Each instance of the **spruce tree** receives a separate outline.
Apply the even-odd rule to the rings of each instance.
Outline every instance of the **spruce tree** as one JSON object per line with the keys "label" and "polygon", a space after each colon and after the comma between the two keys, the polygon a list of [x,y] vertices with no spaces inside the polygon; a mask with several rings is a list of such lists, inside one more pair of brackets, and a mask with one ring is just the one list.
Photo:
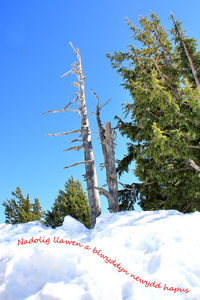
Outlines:
{"label": "spruce tree", "polygon": [[16,192],[12,192],[12,196],[15,198],[8,199],[1,204],[5,207],[5,214],[6,218],[5,222],[10,224],[14,224],[25,223],[36,220],[38,220],[42,222],[42,218],[44,214],[40,205],[39,200],[40,199],[36,198],[34,204],[31,204],[28,193],[25,199],[24,196],[23,197],[20,187],[17,187],[15,191]]}
{"label": "spruce tree", "polygon": [[43,223],[42,219],[43,219],[45,213],[44,212],[43,210],[42,212],[42,207],[40,205],[39,200],[40,199],[36,198],[35,197],[34,202],[32,205],[32,220],[40,220],[41,223]]}
{"label": "spruce tree", "polygon": [[45,224],[54,228],[63,224],[64,218],[65,216],[69,215],[81,222],[87,227],[90,228],[89,209],[87,198],[82,188],[80,181],[73,179],[71,176],[65,184],[65,189],[59,191],[59,194],[55,200],[53,205],[50,211],[48,210],[45,215]]}
{"label": "spruce tree", "polygon": [[[191,159],[199,166],[200,162],[200,89],[195,87],[193,75],[183,48],[183,44],[174,25],[171,31],[171,36],[163,29],[157,16],[152,13],[150,19],[146,17],[140,17],[140,28],[135,27],[129,20],[128,24],[133,34],[133,40],[141,42],[141,47],[137,48],[132,44],[128,46],[127,52],[116,52],[112,55],[107,55],[110,59],[113,66],[122,77],[124,88],[130,92],[132,103],[124,103],[125,119],[129,115],[132,120],[128,122],[117,117],[121,133],[130,139],[128,146],[128,152],[118,164],[118,171],[119,175],[128,170],[130,164],[134,159],[136,166],[134,173],[140,180],[142,184],[135,184],[136,192],[141,206],[144,210],[167,209],[176,209],[183,212],[189,212],[200,209],[200,179],[196,170],[188,164]],[[184,38],[193,60],[197,74],[200,74],[200,54],[197,50],[196,40]]]}

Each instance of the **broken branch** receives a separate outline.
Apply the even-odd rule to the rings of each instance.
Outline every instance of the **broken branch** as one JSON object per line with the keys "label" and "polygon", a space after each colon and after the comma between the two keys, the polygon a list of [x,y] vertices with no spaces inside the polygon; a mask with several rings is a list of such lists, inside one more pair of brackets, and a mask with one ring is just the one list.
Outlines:
{"label": "broken branch", "polygon": [[133,188],[129,188],[128,189],[127,184],[124,184],[120,182],[116,182],[119,184],[123,186],[124,188],[124,189],[133,191],[134,190],[134,186]]}
{"label": "broken branch", "polygon": [[83,145],[79,146],[78,146],[67,148],[69,149],[64,149],[63,152],[73,150],[79,151],[82,147],[83,149]]}
{"label": "broken branch", "polygon": [[41,114],[43,115],[47,113],[53,113],[60,112],[69,111],[73,111],[77,113],[80,113],[80,110],[78,109],[68,109],[64,108],[64,109],[57,110],[47,111]]}
{"label": "broken branch", "polygon": [[75,81],[71,84],[74,86],[78,88],[80,88],[80,84],[77,82]]}
{"label": "broken branch", "polygon": [[189,159],[189,163],[191,167],[195,169],[199,172],[200,172],[200,168],[193,160]]}
{"label": "broken branch", "polygon": [[71,134],[72,133],[81,132],[81,129],[77,129],[79,130],[68,131],[70,132],[57,133],[53,133],[55,134],[50,133],[44,134],[50,136],[64,135]]}
{"label": "broken branch", "polygon": [[74,164],[66,166],[67,167],[63,167],[65,168],[63,169],[68,168],[81,164],[91,163],[90,162],[92,161],[80,161],[82,162],[78,162]]}
{"label": "broken branch", "polygon": [[76,142],[80,142],[78,141],[83,142],[83,140],[81,139],[75,139],[71,141],[69,142],[71,143]]}
{"label": "broken branch", "polygon": [[77,49],[75,49],[75,48],[71,42],[69,42],[69,43],[73,50],[76,55],[77,55]]}
{"label": "broken branch", "polygon": [[62,78],[73,72],[72,68],[71,70],[67,72],[62,75],[61,74],[61,78]]}
{"label": "broken branch", "polygon": [[109,192],[103,188],[99,187],[95,187],[99,192],[100,195],[104,195],[105,197],[111,201],[112,201],[112,198]]}
{"label": "broken branch", "polygon": [[75,97],[77,98],[75,98],[67,104],[64,108],[65,109],[70,105],[74,103],[74,102],[78,100],[78,96]]}
{"label": "broken branch", "polygon": [[111,98],[109,98],[104,104],[99,107],[100,110],[111,101]]}

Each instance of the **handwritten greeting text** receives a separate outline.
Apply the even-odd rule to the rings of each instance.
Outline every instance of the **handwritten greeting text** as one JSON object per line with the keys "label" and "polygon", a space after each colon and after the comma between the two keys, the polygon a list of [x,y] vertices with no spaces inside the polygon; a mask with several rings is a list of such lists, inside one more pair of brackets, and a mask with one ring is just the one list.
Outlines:
{"label": "handwritten greeting text", "polygon": [[[185,289],[177,287],[171,287],[166,285],[165,283],[163,287],[160,281],[158,284],[156,281],[151,282],[151,281],[144,280],[134,274],[129,273],[121,264],[121,263],[116,261],[116,259],[114,260],[103,254],[101,249],[97,249],[95,246],[93,249],[87,245],[84,246],[82,243],[75,241],[61,238],[57,236],[53,238],[53,243],[58,244],[63,244],[75,246],[79,247],[83,247],[83,249],[91,251],[94,254],[98,256],[103,259],[105,263],[108,263],[112,265],[116,268],[118,272],[121,272],[128,276],[134,280],[142,284],[146,287],[152,287],[165,290],[166,291],[170,291],[176,293],[178,292],[183,293],[189,293],[190,291],[189,289]],[[22,245],[31,244],[39,244],[37,243],[49,245],[51,241],[50,238],[41,237],[37,238],[32,237],[31,239],[23,239],[25,238],[18,239],[18,246]]]}

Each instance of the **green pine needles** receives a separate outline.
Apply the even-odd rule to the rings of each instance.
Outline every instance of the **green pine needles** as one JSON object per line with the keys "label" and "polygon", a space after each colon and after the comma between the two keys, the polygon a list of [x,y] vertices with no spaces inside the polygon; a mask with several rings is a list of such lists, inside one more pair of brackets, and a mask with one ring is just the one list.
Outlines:
{"label": "green pine needles", "polygon": [[[132,43],[128,47],[127,52],[116,52],[112,55],[107,55],[110,59],[112,65],[122,77],[124,88],[129,91],[132,99],[131,103],[124,103],[125,121],[116,116],[121,134],[130,139],[128,146],[128,152],[118,164],[118,174],[121,175],[124,171],[128,171],[130,163],[134,160],[136,165],[134,173],[142,183],[135,185],[139,203],[144,210],[167,209],[176,209],[182,212],[188,212],[200,210],[200,180],[198,171],[191,167],[188,160],[193,160],[199,167],[200,163],[200,90],[196,83],[200,74],[200,53],[197,49],[197,41],[186,37],[181,28],[181,24],[177,22],[172,15],[173,26],[169,34],[160,24],[161,22],[156,15],[152,13],[149,19],[145,17],[140,17],[140,28],[135,27],[129,20],[127,22],[133,35],[133,41],[142,45],[137,49]],[[128,114],[131,118],[131,122],[125,122]],[[189,53],[189,59],[186,51]]]}
{"label": "green pine needles", "polygon": [[69,215],[81,222],[88,228],[90,228],[89,209],[88,201],[86,196],[82,188],[80,181],[73,179],[71,176],[65,184],[65,189],[59,191],[59,194],[54,202],[53,206],[49,212],[49,209],[45,215],[45,225],[50,226],[54,228],[63,224],[64,218],[65,216]]}
{"label": "green pine needles", "polygon": [[39,220],[43,224],[42,219],[44,215],[44,212],[43,212],[39,202],[39,199],[37,198],[34,199],[34,203],[32,205],[29,198],[29,194],[27,194],[26,198],[22,195],[21,188],[17,187],[15,192],[12,192],[12,196],[15,197],[5,201],[1,204],[5,207],[5,215],[6,219],[5,222],[9,224],[13,224],[26,223],[32,221]]}
{"label": "green pine needles", "polygon": [[59,191],[59,194],[53,204],[52,208],[46,212],[42,211],[42,207],[40,206],[39,199],[35,198],[32,205],[29,198],[29,193],[25,198],[22,194],[21,190],[18,186],[15,192],[12,192],[12,198],[3,202],[3,206],[5,207],[5,215],[6,219],[5,222],[11,224],[15,224],[26,223],[32,221],[39,220],[41,223],[54,228],[63,224],[64,218],[65,216],[69,215],[81,222],[88,228],[90,228],[89,209],[88,201],[81,184],[79,180],[75,180],[71,176],[65,184],[65,189]]}

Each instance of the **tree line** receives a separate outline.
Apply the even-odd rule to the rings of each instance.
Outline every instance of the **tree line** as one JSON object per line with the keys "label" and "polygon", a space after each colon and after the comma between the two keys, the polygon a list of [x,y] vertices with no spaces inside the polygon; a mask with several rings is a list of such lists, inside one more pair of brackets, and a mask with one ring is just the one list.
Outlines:
{"label": "tree line", "polygon": [[34,203],[31,204],[29,194],[25,197],[23,196],[20,186],[16,188],[15,192],[12,192],[12,198],[7,200],[2,203],[5,208],[5,222],[8,224],[14,224],[25,223],[37,220],[41,222],[43,225],[50,226],[53,228],[55,228],[62,225],[64,220],[65,216],[69,215],[81,222],[88,228],[90,228],[89,212],[89,208],[88,201],[83,189],[79,180],[74,180],[72,176],[66,182],[63,190],[59,190],[59,193],[54,202],[50,210],[43,211],[38,198],[34,198]]}
{"label": "tree line", "polygon": [[[78,80],[72,84],[78,89],[75,99],[71,101],[62,110],[47,111],[46,113],[69,111],[79,113],[81,120],[81,128],[74,131],[47,135],[52,136],[79,133],[79,137],[70,142],[83,142],[78,146],[71,147],[63,151],[73,150],[78,151],[82,148],[84,152],[84,161],[74,163],[66,168],[82,164],[86,165],[84,177],[87,183],[89,211],[86,196],[76,196],[77,202],[70,206],[68,190],[74,182],[72,178],[65,184],[65,191],[60,191],[51,211],[45,212],[45,224],[55,227],[61,225],[65,213],[69,213],[87,226],[93,228],[97,217],[101,214],[99,193],[108,198],[108,208],[110,212],[116,212],[122,210],[133,210],[135,202],[139,204],[143,210],[175,209],[185,213],[200,210],[200,87],[200,53],[198,49],[196,39],[187,37],[180,24],[171,13],[172,28],[165,30],[161,25],[161,21],[155,14],[151,13],[150,17],[140,17],[140,27],[136,27],[131,21],[126,20],[132,34],[132,43],[128,45],[126,52],[116,52],[107,55],[112,66],[122,78],[122,86],[130,93],[131,101],[123,103],[123,119],[116,115],[117,125],[114,129],[109,122],[103,128],[100,117],[100,111],[105,104],[100,107],[98,95],[91,90],[97,101],[96,116],[104,161],[102,165],[106,170],[106,182],[108,190],[98,186],[88,117],[87,112],[84,85],[85,76],[83,74],[79,49],[71,45],[78,60],[63,77],[71,73],[75,74]],[[7,218],[17,218],[18,222],[27,220],[23,207],[27,208],[32,219],[36,218],[37,213],[42,214],[38,198],[33,205],[28,202],[29,198],[23,198],[19,187],[13,195],[18,198],[18,204],[12,200],[4,204]],[[115,159],[114,145],[114,134],[118,129],[120,134],[128,139],[127,152],[121,160]],[[141,183],[124,184],[117,180],[124,172],[137,177]],[[78,100],[79,109],[67,108]],[[135,171],[129,170],[130,164],[135,161]],[[84,204],[84,218],[81,214],[83,202]],[[123,186],[122,190],[117,187],[119,183]],[[80,181],[77,188],[81,191]],[[129,116],[130,121],[126,121]]]}

